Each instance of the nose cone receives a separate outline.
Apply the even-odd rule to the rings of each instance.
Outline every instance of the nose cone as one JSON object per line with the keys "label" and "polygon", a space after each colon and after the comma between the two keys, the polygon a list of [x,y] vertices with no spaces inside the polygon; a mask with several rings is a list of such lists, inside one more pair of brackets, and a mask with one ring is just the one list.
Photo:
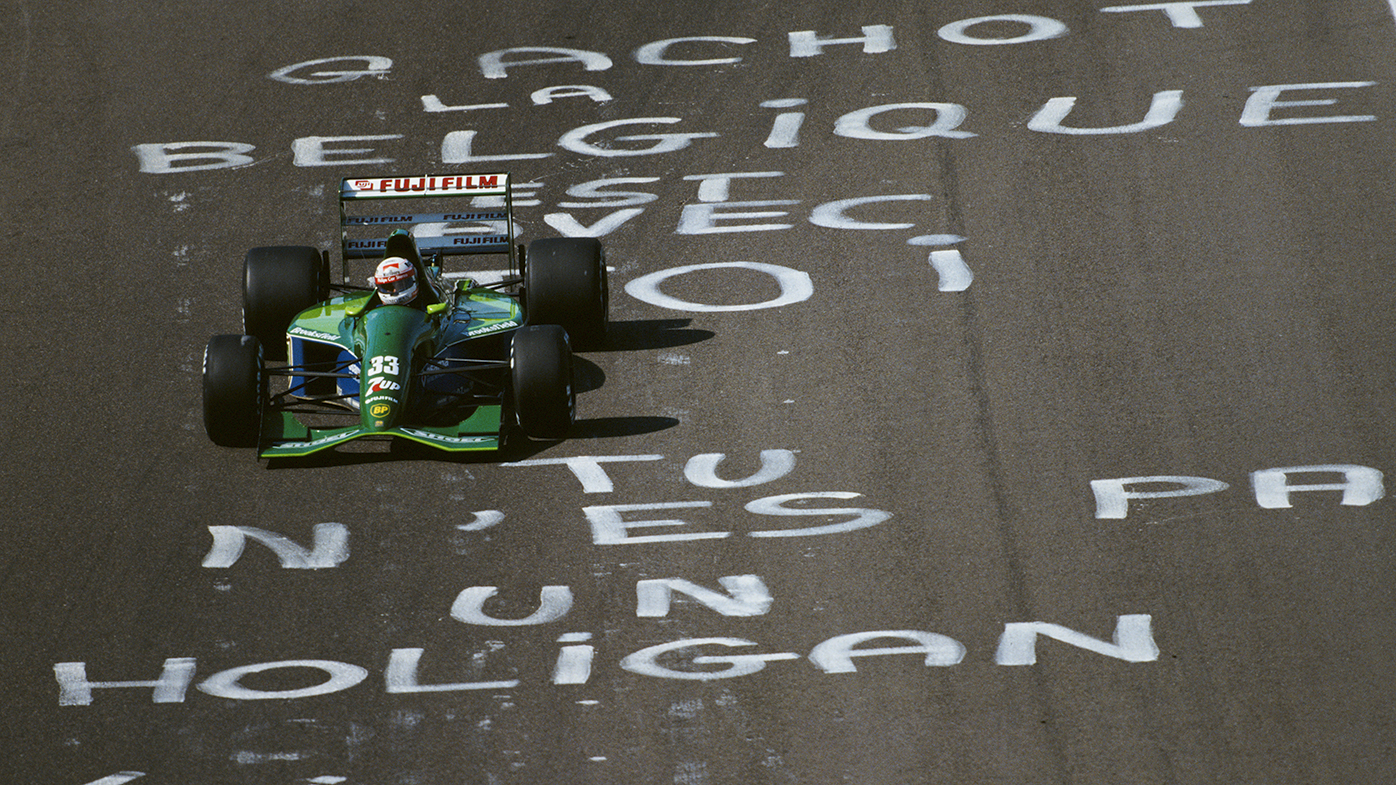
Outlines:
{"label": "nose cone", "polygon": [[372,403],[365,404],[361,410],[361,424],[366,430],[377,431],[392,427],[396,422],[400,406],[396,401],[379,400]]}
{"label": "nose cone", "polygon": [[368,432],[381,431],[394,427],[407,410],[413,350],[426,327],[425,315],[415,309],[399,306],[382,306],[365,314],[365,345],[360,374],[360,404],[361,426]]}
{"label": "nose cone", "polygon": [[363,392],[360,403],[361,426],[367,431],[377,431],[393,427],[401,414],[405,410],[406,392],[405,377],[399,369],[394,373],[391,361],[396,360],[399,367],[402,359],[397,355],[374,355],[366,358],[361,375],[361,388]]}

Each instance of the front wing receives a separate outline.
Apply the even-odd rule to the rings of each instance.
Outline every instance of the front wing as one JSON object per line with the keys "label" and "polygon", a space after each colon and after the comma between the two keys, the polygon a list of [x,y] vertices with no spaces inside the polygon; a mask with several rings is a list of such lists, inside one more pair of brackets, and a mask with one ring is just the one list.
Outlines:
{"label": "front wing", "polygon": [[399,437],[450,452],[499,450],[503,440],[503,424],[502,407],[498,405],[482,405],[468,418],[453,426],[400,426],[382,430],[368,431],[359,426],[332,428],[314,428],[304,425],[289,411],[271,413],[264,423],[259,458],[301,457],[338,446],[357,439]]}

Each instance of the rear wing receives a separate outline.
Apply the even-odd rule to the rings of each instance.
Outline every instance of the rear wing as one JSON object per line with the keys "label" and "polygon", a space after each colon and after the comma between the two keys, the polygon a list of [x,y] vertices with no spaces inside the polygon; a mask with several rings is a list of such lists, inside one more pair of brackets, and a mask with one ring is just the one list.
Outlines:
{"label": "rear wing", "polygon": [[[414,235],[418,249],[425,255],[446,254],[506,253],[511,273],[518,274],[517,248],[513,240],[513,209],[510,173],[475,173],[416,176],[358,177],[342,179],[339,192],[343,275],[345,284],[349,281],[349,259],[381,259],[387,246],[386,230],[405,227]],[[440,199],[440,212],[350,214],[349,206],[403,199]],[[450,211],[450,202],[462,197],[474,198],[485,197],[485,204]]]}

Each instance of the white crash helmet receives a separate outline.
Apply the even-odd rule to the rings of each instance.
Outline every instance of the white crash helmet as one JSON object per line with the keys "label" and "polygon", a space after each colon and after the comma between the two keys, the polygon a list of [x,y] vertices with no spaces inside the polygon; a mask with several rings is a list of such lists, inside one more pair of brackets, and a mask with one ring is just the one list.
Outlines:
{"label": "white crash helmet", "polygon": [[376,289],[383,303],[387,305],[402,305],[410,302],[415,298],[418,288],[416,270],[409,260],[399,257],[389,257],[379,264],[373,277],[369,279]]}

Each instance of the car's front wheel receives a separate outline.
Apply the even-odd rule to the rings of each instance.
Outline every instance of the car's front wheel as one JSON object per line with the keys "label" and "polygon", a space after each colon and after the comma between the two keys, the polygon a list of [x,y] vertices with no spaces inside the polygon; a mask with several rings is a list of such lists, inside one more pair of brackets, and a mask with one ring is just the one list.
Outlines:
{"label": "car's front wheel", "polygon": [[536,325],[524,327],[515,332],[512,339],[510,361],[514,408],[521,431],[531,439],[554,440],[565,438],[575,419],[575,393],[572,382],[572,355],[566,330],[556,325]]}
{"label": "car's front wheel", "polygon": [[203,420],[208,437],[216,444],[229,447],[255,447],[258,443],[265,406],[267,386],[261,342],[252,335],[217,335],[210,340],[205,351],[203,367]]}

